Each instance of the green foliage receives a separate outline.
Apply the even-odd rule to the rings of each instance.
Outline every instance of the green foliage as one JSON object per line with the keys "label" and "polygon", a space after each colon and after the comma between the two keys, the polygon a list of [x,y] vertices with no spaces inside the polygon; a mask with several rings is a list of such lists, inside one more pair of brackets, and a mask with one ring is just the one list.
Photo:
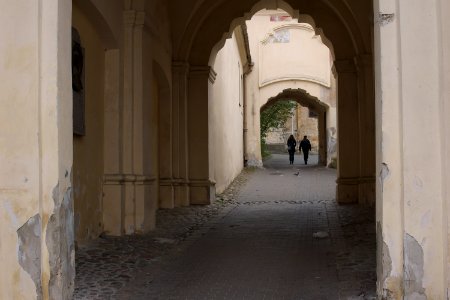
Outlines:
{"label": "green foliage", "polygon": [[267,146],[264,140],[262,138],[261,140],[261,154],[263,159],[265,159],[271,156],[271,154],[267,148]]}
{"label": "green foliage", "polygon": [[288,100],[283,101],[279,101],[268,107],[261,112],[260,130],[261,138],[261,148],[264,155],[265,144],[268,132],[272,129],[276,129],[280,128],[284,126],[288,118],[293,115],[293,109],[297,106],[296,102]]}

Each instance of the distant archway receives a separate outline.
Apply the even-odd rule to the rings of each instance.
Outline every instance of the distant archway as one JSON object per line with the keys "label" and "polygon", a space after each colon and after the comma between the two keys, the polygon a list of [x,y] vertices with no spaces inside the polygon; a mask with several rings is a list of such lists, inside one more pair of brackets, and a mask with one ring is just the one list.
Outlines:
{"label": "distant archway", "polygon": [[271,105],[279,101],[288,100],[295,101],[302,106],[307,107],[311,110],[317,113],[318,117],[319,148],[319,165],[326,165],[327,161],[327,150],[326,125],[326,117],[329,106],[325,103],[321,102],[317,97],[312,96],[303,89],[285,89],[277,95],[268,99],[268,101],[262,106],[260,110],[262,111]]}

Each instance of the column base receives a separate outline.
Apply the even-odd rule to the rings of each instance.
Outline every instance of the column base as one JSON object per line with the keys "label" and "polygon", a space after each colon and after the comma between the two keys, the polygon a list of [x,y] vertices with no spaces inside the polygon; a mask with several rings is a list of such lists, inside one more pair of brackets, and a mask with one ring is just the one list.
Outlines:
{"label": "column base", "polygon": [[175,207],[175,190],[172,179],[160,179],[159,190],[159,208],[167,209],[171,209]]}
{"label": "column base", "polygon": [[368,205],[373,205],[375,202],[375,177],[359,177],[345,178],[341,177],[336,181],[337,185],[336,190],[336,199],[339,204],[345,204],[356,203]]}
{"label": "column base", "polygon": [[103,187],[103,222],[104,226],[103,230],[107,235],[118,236],[149,232],[155,228],[158,193],[157,182],[155,179],[140,175],[120,175],[105,175]]}
{"label": "column base", "polygon": [[245,166],[248,167],[255,167],[262,168],[263,166],[263,162],[261,160],[253,159],[250,159],[246,160]]}
{"label": "column base", "polygon": [[198,181],[192,180],[194,181],[190,181],[189,186],[190,204],[195,205],[207,205],[212,203],[215,199],[216,192],[215,191],[215,182],[211,181]]}
{"label": "column base", "polygon": [[187,182],[183,179],[164,179],[160,180],[159,189],[159,207],[166,209],[172,209],[176,207],[184,207],[190,205],[189,196],[189,187]]}
{"label": "column base", "polygon": [[190,205],[190,189],[188,183],[183,180],[174,185],[175,199],[175,205],[178,207],[186,207]]}
{"label": "column base", "polygon": [[103,184],[103,218],[104,232],[108,235],[116,236],[120,236],[124,233],[123,231],[122,206],[122,185],[118,184]]}

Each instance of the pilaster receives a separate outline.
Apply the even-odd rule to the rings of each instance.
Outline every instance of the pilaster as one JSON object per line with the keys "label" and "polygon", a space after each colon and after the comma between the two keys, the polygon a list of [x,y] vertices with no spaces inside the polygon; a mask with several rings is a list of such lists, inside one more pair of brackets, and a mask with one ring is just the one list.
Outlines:
{"label": "pilaster", "polygon": [[375,104],[373,100],[374,98],[374,80],[373,59],[372,55],[365,54],[355,57],[355,64],[357,68],[358,80],[358,102],[360,129],[360,138],[359,142],[360,156],[360,177],[370,179],[359,184],[359,203],[373,205],[375,204],[375,160]]}
{"label": "pilaster", "polygon": [[[112,112],[120,111],[119,144],[120,151],[119,156],[119,164],[113,161],[111,155],[105,155],[105,170],[103,190],[103,209],[104,229],[107,234],[115,235],[130,234],[149,231],[154,227],[155,211],[157,195],[156,178],[155,174],[146,174],[144,168],[145,160],[144,153],[144,125],[143,54],[143,29],[145,18],[145,12],[131,10],[123,11],[123,26],[124,42],[122,50],[122,58],[123,70],[122,75],[123,83],[121,104],[114,108]],[[105,132],[111,129],[106,127],[110,122],[117,121],[113,114],[105,112]],[[108,136],[116,143],[114,134],[109,134]],[[105,139],[105,150],[110,151]],[[114,82],[118,75],[114,75]]]}
{"label": "pilaster", "polygon": [[211,148],[210,150],[209,123],[209,84],[214,82],[215,73],[210,66],[196,66],[190,68],[188,82],[188,126],[189,164],[190,204],[209,204],[215,198],[215,183],[211,176],[214,167],[213,162],[210,158]]}
{"label": "pilaster", "polygon": [[338,73],[338,91],[337,114],[338,140],[338,174],[336,196],[338,203],[353,203],[359,201],[360,153],[360,122],[359,115],[358,86],[357,69],[353,59],[343,59],[335,61],[334,65]]}
{"label": "pilaster", "polygon": [[172,118],[173,122],[172,127],[172,176],[166,180],[161,180],[160,184],[161,196],[166,195],[159,200],[162,207],[171,208],[177,206],[187,206],[190,204],[189,197],[189,177],[188,170],[189,166],[188,155],[188,131],[187,98],[188,76],[189,67],[188,63],[176,61],[172,66]]}

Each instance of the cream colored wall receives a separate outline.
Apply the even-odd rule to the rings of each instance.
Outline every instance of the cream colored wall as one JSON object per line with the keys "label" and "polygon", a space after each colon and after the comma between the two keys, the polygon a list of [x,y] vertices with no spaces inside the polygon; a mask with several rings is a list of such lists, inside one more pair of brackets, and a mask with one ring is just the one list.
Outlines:
{"label": "cream colored wall", "polygon": [[[260,39],[259,48],[259,82],[261,87],[277,81],[292,79],[309,81],[321,84],[327,87],[330,87],[330,74],[329,49],[322,42],[320,36],[316,36],[312,27],[307,24],[299,24],[293,21],[289,22],[273,22],[267,21],[270,16],[262,15],[256,15],[249,23],[254,23],[252,29],[257,26],[259,32],[268,22],[271,25],[269,33],[265,33],[263,40],[260,35],[256,36]],[[278,34],[282,36],[287,33],[287,36],[280,39],[286,39],[285,42],[275,42],[274,40]]]}
{"label": "cream colored wall", "polygon": [[[0,11],[0,27],[7,30],[0,30],[0,40],[9,42],[0,42],[0,78],[4,85],[0,90],[0,101],[1,105],[0,118],[3,129],[0,132],[0,163],[2,172],[0,174],[0,259],[3,270],[0,274],[0,299],[36,299],[36,294],[35,286],[31,277],[18,263],[18,250],[19,238],[16,231],[35,215],[39,213],[39,166],[40,155],[38,146],[39,122],[38,108],[39,82],[36,77],[39,73],[38,49],[39,45],[38,32],[34,24],[38,24],[38,3],[28,3],[28,1],[19,1],[15,6],[8,5]],[[25,22],[17,18],[18,14],[30,22]]]}
{"label": "cream colored wall", "polygon": [[448,299],[447,243],[448,217],[445,212],[448,200],[446,193],[447,156],[448,150],[445,142],[448,138],[447,126],[448,114],[448,53],[448,37],[442,35],[446,30],[447,21],[449,17],[448,5],[444,5],[442,1],[400,1],[376,0],[375,11],[384,13],[377,16],[375,27],[375,49],[377,121],[377,172],[379,176],[377,181],[378,261],[378,290],[379,298],[388,295],[395,299]]}
{"label": "cream colored wall", "polygon": [[[445,212],[447,220],[447,233],[445,238],[446,240],[444,252],[447,258],[447,266],[445,272],[447,280],[447,289],[450,289],[450,217],[449,219],[450,211],[450,159],[445,159],[445,173],[444,190],[446,201],[445,203],[447,211]],[[442,64],[442,88],[441,95],[444,106],[441,112],[447,117],[450,113],[450,56],[444,54]],[[440,14],[442,45],[442,53],[450,53],[450,20],[448,17],[448,13],[450,10],[450,2],[441,2]],[[450,156],[450,119],[444,116],[445,140],[443,144],[443,151],[444,157],[449,158]]]}
{"label": "cream colored wall", "polygon": [[241,78],[243,73],[242,64],[235,36],[231,38],[227,40],[224,46],[219,52],[215,60],[214,69],[217,73],[216,81],[211,87],[211,96],[209,101],[210,109],[210,127],[212,131],[211,139],[212,157],[214,168],[214,178],[216,182],[216,192],[221,193],[241,171],[243,167],[243,82]]}
{"label": "cream colored wall", "polygon": [[[73,291],[67,283],[72,282],[74,274],[73,256],[71,192],[70,172],[72,167],[71,109],[70,62],[70,2],[49,0],[42,2],[20,0],[11,2],[3,2],[0,15],[0,77],[3,83],[0,93],[0,123],[2,128],[0,136],[0,263],[2,270],[0,277],[0,299],[20,299],[55,298],[56,293],[65,299]],[[59,266],[58,275],[65,278],[60,281],[53,276]],[[59,264],[55,265],[55,256],[59,257]],[[60,288],[55,286],[56,281]]]}
{"label": "cream colored wall", "polygon": [[73,27],[77,29],[80,35],[81,44],[85,51],[85,58],[84,71],[85,83],[84,87],[85,97],[85,116],[86,136],[74,136],[74,153],[73,182],[73,188],[75,208],[76,240],[81,243],[89,239],[97,238],[103,229],[102,220],[102,192],[103,170],[103,146],[104,98],[103,94],[104,88],[104,48],[98,35],[96,29],[81,11],[74,4],[73,9]]}

